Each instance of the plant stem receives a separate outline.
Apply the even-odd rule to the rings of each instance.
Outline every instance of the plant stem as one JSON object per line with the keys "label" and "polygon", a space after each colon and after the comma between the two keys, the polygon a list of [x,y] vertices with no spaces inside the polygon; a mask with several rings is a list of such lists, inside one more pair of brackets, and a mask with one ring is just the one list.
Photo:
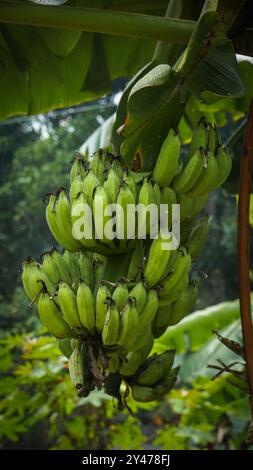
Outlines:
{"label": "plant stem", "polygon": [[160,17],[156,16],[112,11],[100,9],[62,6],[50,6],[27,4],[15,2],[10,2],[0,1],[0,22],[57,28],[104,33],[121,36],[146,38],[171,42],[178,44],[187,44],[196,23],[194,21]]}
{"label": "plant stem", "polygon": [[250,285],[249,268],[250,270],[249,251],[249,219],[251,175],[253,164],[253,99],[250,105],[245,132],[243,146],[243,153],[241,161],[240,188],[238,206],[238,259],[239,281],[240,305],[240,311],[243,337],[248,384],[251,415],[253,421],[253,329],[251,313]]}
{"label": "plant stem", "polygon": [[[168,63],[170,60],[171,56],[173,52],[173,44],[165,41],[158,41],[153,55],[153,60],[161,64],[164,63]],[[164,17],[177,18],[180,16],[181,12],[181,4],[179,8],[177,7],[178,3],[178,0],[170,0]]]}

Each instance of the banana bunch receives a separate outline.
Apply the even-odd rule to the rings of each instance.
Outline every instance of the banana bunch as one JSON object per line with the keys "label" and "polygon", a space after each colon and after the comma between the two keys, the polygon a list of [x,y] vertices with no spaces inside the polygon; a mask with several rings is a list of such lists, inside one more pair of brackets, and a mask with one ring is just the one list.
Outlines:
{"label": "banana bunch", "polygon": [[129,385],[131,389],[133,399],[142,402],[147,402],[160,399],[172,388],[176,381],[179,367],[173,368],[172,369],[175,355],[175,350],[170,350],[160,354],[155,354],[144,361],[133,376],[124,378]]}
{"label": "banana bunch", "polygon": [[220,144],[218,135],[213,125],[202,118],[194,130],[188,154],[185,159],[180,172],[173,178],[172,185],[177,194],[186,195],[191,198],[205,197],[215,189],[222,185],[230,173],[232,164],[230,155],[224,150]]}

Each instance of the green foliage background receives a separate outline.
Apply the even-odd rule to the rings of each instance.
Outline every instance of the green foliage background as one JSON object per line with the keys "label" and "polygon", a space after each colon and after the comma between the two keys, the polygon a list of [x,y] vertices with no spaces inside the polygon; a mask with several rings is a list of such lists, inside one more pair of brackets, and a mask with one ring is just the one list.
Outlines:
{"label": "green foliage background", "polygon": [[[135,403],[130,404],[134,416],[126,412],[120,413],[113,402],[102,392],[92,394],[88,399],[77,399],[69,379],[67,363],[60,353],[55,340],[45,333],[37,318],[36,309],[30,309],[20,281],[21,262],[28,255],[38,258],[41,252],[53,245],[53,241],[46,224],[42,199],[44,193],[55,189],[60,184],[68,186],[68,173],[74,153],[103,119],[107,119],[115,109],[103,101],[101,106],[87,108],[85,112],[74,114],[50,115],[3,123],[0,127],[1,168],[0,208],[1,241],[0,260],[0,283],[1,287],[0,310],[1,337],[0,344],[0,445],[2,449],[91,449],[131,449],[134,442],[134,448],[191,449],[236,449],[242,447],[248,422],[247,396],[240,389],[233,387],[222,377],[214,382],[210,381],[206,366],[211,360],[215,361],[218,342],[208,329],[209,351],[201,354],[207,344],[199,344],[197,354],[188,350],[177,360],[185,365],[176,389],[161,402],[137,407]],[[236,199],[221,190],[210,197],[208,210],[214,217],[208,244],[197,266],[209,275],[208,282],[202,282],[197,309],[237,297],[237,282],[235,244],[236,226]],[[237,315],[237,306],[234,314],[218,324],[219,328],[231,323]],[[193,364],[202,364],[199,375],[193,374],[192,357]],[[232,131],[229,126],[223,130],[224,138]]]}

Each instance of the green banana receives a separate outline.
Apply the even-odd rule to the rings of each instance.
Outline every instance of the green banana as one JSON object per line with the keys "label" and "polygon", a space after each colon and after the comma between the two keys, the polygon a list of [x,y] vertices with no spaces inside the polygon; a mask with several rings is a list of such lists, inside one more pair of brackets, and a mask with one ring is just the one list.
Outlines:
{"label": "green banana", "polygon": [[123,172],[122,168],[120,164],[119,158],[115,157],[114,157],[110,167],[117,175],[120,180],[123,178]]}
{"label": "green banana", "polygon": [[78,250],[80,246],[79,242],[72,237],[71,241],[65,234],[65,232],[60,229],[57,223],[56,218],[55,206],[56,202],[56,196],[52,194],[51,193],[49,200],[46,210],[46,218],[48,226],[54,237],[57,242],[61,245],[68,250],[73,251],[74,251]]}
{"label": "green banana", "polygon": [[155,400],[155,393],[152,387],[137,385],[138,384],[135,384],[131,385],[132,394],[132,398],[136,401],[143,402],[147,402]]}
{"label": "green banana", "polygon": [[104,267],[104,260],[103,262],[99,259],[98,258],[94,258],[93,264],[94,270],[94,276],[95,286],[100,280],[101,282],[101,277],[103,273]]}
{"label": "green banana", "polygon": [[113,293],[112,298],[114,301],[116,305],[119,312],[121,312],[124,308],[126,305],[129,294],[126,282],[123,281],[119,281],[119,282]]}
{"label": "green banana", "polygon": [[161,191],[161,204],[166,205],[165,207],[167,216],[167,220],[163,221],[162,217],[164,217],[164,213],[163,215],[160,207],[160,226],[163,227],[168,228],[170,229],[172,225],[172,206],[173,204],[177,204],[177,196],[175,192],[172,188],[168,187],[164,187]]}
{"label": "green banana", "polygon": [[37,298],[43,287],[45,286],[47,290],[50,294],[53,294],[55,290],[54,286],[40,264],[29,258],[23,262],[22,269],[23,267],[22,277],[22,281],[26,292],[32,301],[37,302],[38,300]]}
{"label": "green banana", "polygon": [[147,294],[146,289],[143,282],[141,281],[139,281],[131,290],[129,294],[129,297],[134,298],[136,307],[138,313],[140,313],[144,307],[145,304],[147,299]]}
{"label": "green banana", "polygon": [[80,253],[78,261],[81,279],[87,283],[91,289],[92,291],[94,288],[94,277],[93,262],[89,254],[85,253]]}
{"label": "green banana", "polygon": [[192,259],[196,259],[200,254],[205,244],[208,235],[209,227],[209,218],[208,216],[204,216],[204,217],[198,220],[196,225],[191,232],[189,237],[185,243],[185,246],[188,250],[189,254],[190,254]]}
{"label": "green banana", "polygon": [[121,207],[116,209],[116,215],[117,238],[124,241],[121,246],[125,246],[127,238],[131,238],[134,234],[130,229],[127,224],[128,205],[132,204],[133,206],[135,203],[135,198],[128,184],[124,182],[121,184],[117,199],[117,205]]}
{"label": "green banana", "polygon": [[65,251],[63,255],[63,259],[65,262],[68,268],[68,270],[70,274],[72,284],[76,282],[76,281],[80,279],[80,271],[78,261],[78,259],[75,254],[72,253],[66,250]]}
{"label": "green banana", "polygon": [[50,280],[54,285],[58,283],[60,279],[60,275],[57,266],[53,261],[52,251],[47,251],[42,254],[42,268]]}
{"label": "green banana", "polygon": [[204,152],[202,148],[197,150],[187,162],[184,166],[181,172],[174,178],[173,183],[173,187],[176,192],[184,194],[190,191],[194,186],[196,182],[200,176],[202,172],[204,164]]}
{"label": "green banana", "polygon": [[178,134],[173,130],[175,129],[170,129],[168,135],[164,141],[160,150],[153,173],[153,178],[156,183],[161,187],[169,186],[172,180],[178,172],[180,167],[179,160],[181,148],[181,143]]}
{"label": "green banana", "polygon": [[206,158],[207,160],[206,167],[203,167],[202,171],[198,179],[195,183],[192,189],[187,193],[189,197],[196,197],[201,196],[211,191],[215,187],[218,175],[218,167],[216,159],[213,152],[208,151]]}
{"label": "green banana", "polygon": [[58,339],[58,346],[60,350],[65,357],[69,359],[71,355],[73,350],[71,344],[71,338],[65,338],[61,339]]}
{"label": "green banana", "polygon": [[83,190],[85,198],[85,199],[91,208],[93,207],[93,200],[95,188],[100,185],[99,179],[97,177],[92,169],[90,170],[89,170],[83,182]]}
{"label": "green banana", "polygon": [[119,369],[120,365],[120,361],[119,357],[117,353],[113,353],[110,357],[109,359],[108,368],[109,373],[116,374]]}
{"label": "green banana", "polygon": [[205,150],[208,146],[208,136],[207,125],[204,119],[202,118],[197,125],[194,130],[192,136],[191,142],[189,147],[189,151],[186,157],[186,161],[188,161],[196,151],[197,150],[201,147]]}
{"label": "green banana", "polygon": [[102,154],[101,150],[98,150],[93,156],[90,162],[89,169],[93,171],[99,181],[100,184],[102,185],[104,181],[104,174],[105,168],[103,162],[103,157],[102,159],[103,152]]}
{"label": "green banana", "polygon": [[175,368],[171,369],[166,379],[163,379],[157,384],[153,387],[154,393],[155,393],[156,399],[160,399],[167,393],[172,389],[177,379],[177,377],[179,370],[179,366]]}
{"label": "green banana", "polygon": [[71,168],[70,175],[70,186],[77,175],[80,175],[83,180],[86,174],[88,164],[87,163],[87,162],[81,154],[79,154],[75,157],[74,162]]}
{"label": "green banana", "polygon": [[188,271],[184,272],[183,272],[177,283],[174,287],[174,288],[170,290],[167,294],[160,297],[158,303],[159,303],[159,307],[166,306],[170,304],[176,300],[181,294],[182,291],[188,286],[189,282],[189,275]]}
{"label": "green banana", "polygon": [[156,208],[157,202],[156,195],[153,184],[151,182],[148,178],[145,178],[139,193],[138,203],[139,207],[138,218],[138,238],[146,238],[146,236],[152,232],[152,223],[154,222],[151,217],[150,210],[154,205]]}
{"label": "green banana", "polygon": [[104,246],[96,239],[95,234],[95,230],[92,212],[89,205],[88,205],[84,194],[80,193],[75,200],[72,205],[71,216],[72,228],[73,236],[80,241],[81,245],[82,246],[91,251],[97,251],[101,252],[105,251]]}
{"label": "green banana", "polygon": [[159,355],[156,360],[161,364],[163,371],[161,379],[167,379],[168,375],[170,372],[172,368],[174,362],[176,350],[169,350],[159,354]]}
{"label": "green banana", "polygon": [[138,192],[136,183],[132,173],[127,167],[124,171],[123,175],[123,179],[124,183],[126,183],[131,191],[134,197],[135,203],[137,203],[138,196]]}
{"label": "green banana", "polygon": [[70,203],[72,205],[77,196],[82,192],[83,192],[84,181],[86,180],[87,176],[84,179],[83,176],[81,174],[77,174],[73,180],[71,184],[69,193]]}
{"label": "green banana", "polygon": [[189,314],[191,310],[197,299],[198,292],[198,288],[196,283],[192,282],[188,287],[188,288],[183,291],[180,296],[175,302],[172,306],[171,311],[169,317],[169,321],[168,326],[174,325],[181,321],[185,316]]}
{"label": "green banana", "polygon": [[184,248],[180,248],[182,249],[178,250],[176,259],[172,267],[172,269],[165,279],[162,280],[160,284],[162,288],[159,294],[161,298],[164,296],[170,295],[171,291],[176,287],[178,282],[180,281],[181,277],[188,273],[191,266],[191,257]]}
{"label": "green banana", "polygon": [[127,274],[127,278],[131,281],[136,281],[138,278],[141,272],[141,270],[143,266],[144,253],[143,244],[142,240],[136,240],[136,243],[132,253],[132,255]]}
{"label": "green banana", "polygon": [[119,334],[117,340],[117,344],[123,345],[127,349],[128,349],[130,341],[136,334],[139,318],[138,311],[135,304],[135,299],[129,296],[127,303],[125,307],[122,311],[120,317],[120,323]]}
{"label": "green banana", "polygon": [[62,282],[59,284],[58,295],[59,304],[65,319],[71,328],[78,329],[82,329],[82,325],[80,321],[75,294],[71,288],[66,284],[66,283]]}
{"label": "green banana", "polygon": [[230,156],[228,152],[223,149],[220,145],[217,150],[216,158],[218,169],[218,175],[216,180],[216,184],[214,189],[220,186],[225,182],[229,175],[232,167],[232,161]]}
{"label": "green banana", "polygon": [[96,318],[95,307],[92,292],[89,286],[84,281],[80,281],[78,287],[76,295],[76,299],[79,316],[80,321],[83,327],[86,328],[93,335],[96,323]]}
{"label": "green banana", "polygon": [[140,366],[143,361],[143,355],[141,351],[133,351],[128,353],[126,357],[121,363],[119,369],[119,373],[123,376],[130,376],[134,375]]}
{"label": "green banana", "polygon": [[47,329],[51,333],[58,338],[67,338],[71,336],[71,331],[69,326],[63,318],[60,311],[54,301],[52,300],[47,292],[42,292],[39,297],[38,306],[38,310],[41,322]]}
{"label": "green banana", "polygon": [[59,188],[55,204],[55,212],[56,222],[59,229],[61,233],[64,233],[64,236],[73,247],[75,246],[76,251],[80,249],[81,245],[80,241],[74,239],[72,231],[71,213],[71,209],[70,204],[67,198],[64,188]]}
{"label": "green banana", "polygon": [[141,327],[144,331],[149,325],[151,325],[156,315],[156,314],[158,307],[158,297],[157,290],[155,289],[151,289],[147,294],[145,305],[139,314]]}
{"label": "green banana", "polygon": [[158,184],[156,183],[154,183],[153,188],[154,189],[155,201],[158,208],[160,208],[160,205],[162,202],[161,190]]}
{"label": "green banana", "polygon": [[102,332],[102,338],[104,346],[116,344],[119,332],[119,313],[116,306],[112,300],[110,299],[108,303],[108,307],[104,325]]}
{"label": "green banana", "polygon": [[120,186],[120,179],[115,171],[111,168],[109,171],[107,178],[104,183],[103,186],[111,203],[115,203],[116,201]]}
{"label": "green banana", "polygon": [[110,299],[110,292],[106,286],[106,285],[101,284],[98,288],[96,298],[96,328],[98,332],[102,332],[105,323],[108,307],[108,299]]}
{"label": "green banana", "polygon": [[77,391],[77,395],[80,397],[87,397],[94,388],[94,386],[89,369],[89,362],[90,364],[89,355],[89,351],[87,342],[81,341],[80,342],[80,338],[76,343],[76,345],[70,357],[69,362],[69,371],[71,380],[73,384]]}
{"label": "green banana", "polygon": [[158,382],[161,378],[163,374],[163,369],[162,365],[158,362],[154,361],[156,362],[149,361],[149,362],[142,371],[141,369],[140,371],[136,377],[136,382],[140,385],[151,386]]}
{"label": "green banana", "polygon": [[210,123],[208,123],[208,128],[207,126],[208,134],[208,149],[212,152],[214,153],[218,142],[217,141],[217,136],[215,127]]}
{"label": "green banana", "polygon": [[169,262],[171,255],[171,250],[163,250],[163,244],[165,243],[165,239],[162,238],[161,233],[159,233],[158,238],[152,241],[148,255],[148,257],[144,271],[144,276],[146,283],[148,287],[152,287],[159,283],[162,278],[165,271]]}
{"label": "green banana", "polygon": [[62,255],[55,249],[51,251],[52,263],[57,267],[59,274],[59,280],[66,282],[69,285],[71,285],[71,279],[68,267]]}
{"label": "green banana", "polygon": [[167,328],[169,323],[170,314],[172,306],[172,304],[169,304],[158,308],[155,317],[153,327],[154,330],[159,331],[159,329]]}
{"label": "green banana", "polygon": [[104,232],[106,224],[112,219],[109,215],[105,215],[105,210],[110,203],[109,199],[105,190],[103,186],[97,186],[94,191],[93,208],[93,214],[96,234],[100,241],[100,242],[109,244],[110,246],[114,241],[111,239],[106,237],[106,235]]}

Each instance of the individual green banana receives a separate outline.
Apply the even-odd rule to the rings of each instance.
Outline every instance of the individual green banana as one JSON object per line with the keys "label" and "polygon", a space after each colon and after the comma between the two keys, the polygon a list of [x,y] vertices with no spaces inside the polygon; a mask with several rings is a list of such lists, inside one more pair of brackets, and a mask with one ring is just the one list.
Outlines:
{"label": "individual green banana", "polygon": [[120,359],[117,353],[113,353],[110,357],[109,359],[108,370],[110,373],[115,374],[119,370],[120,364]]}
{"label": "individual green banana", "polygon": [[59,274],[59,280],[66,282],[69,286],[72,283],[68,267],[62,255],[55,249],[51,251],[51,255],[53,264],[57,267]]}
{"label": "individual green banana", "polygon": [[138,311],[135,304],[135,299],[129,296],[127,303],[125,307],[122,311],[120,317],[120,323],[119,334],[117,340],[117,344],[123,345],[128,351],[130,341],[136,334],[139,318]]}
{"label": "individual green banana", "polygon": [[205,150],[208,146],[208,136],[207,125],[204,119],[202,118],[197,125],[194,130],[192,136],[191,142],[189,147],[189,151],[186,157],[186,161],[188,161],[196,151],[197,150],[201,147]]}
{"label": "individual green banana", "polygon": [[151,386],[158,382],[161,378],[163,374],[163,369],[162,365],[158,362],[154,362],[150,361],[137,375],[135,381],[140,385]]}
{"label": "individual green banana", "polygon": [[112,297],[116,305],[119,312],[121,312],[124,308],[126,306],[127,300],[129,296],[129,293],[126,282],[125,283],[123,279],[121,282],[120,280],[112,295]]}
{"label": "individual green banana", "polygon": [[140,366],[143,361],[143,355],[141,351],[133,351],[128,353],[126,357],[121,363],[119,369],[119,373],[123,376],[130,376],[134,375]]}
{"label": "individual green banana", "polygon": [[87,176],[84,178],[83,177],[81,174],[77,174],[73,180],[71,184],[69,193],[70,203],[72,205],[77,196],[82,192],[83,192],[84,182],[86,180]]}
{"label": "individual green banana", "polygon": [[172,304],[167,305],[158,308],[155,317],[153,327],[153,329],[157,331],[160,329],[167,328],[169,324],[170,312],[171,312]]}
{"label": "individual green banana", "polygon": [[152,226],[153,222],[150,211],[153,207],[155,208],[157,204],[156,194],[152,182],[147,178],[145,178],[139,193],[138,202],[139,207],[138,220],[138,238],[146,238],[146,236],[152,232]]}
{"label": "individual green banana", "polygon": [[41,322],[47,329],[51,333],[58,338],[67,338],[71,336],[71,331],[68,325],[62,316],[60,311],[54,301],[52,300],[47,292],[42,292],[39,297],[38,306],[38,310]]}
{"label": "individual green banana", "polygon": [[132,398],[136,401],[143,402],[147,402],[155,400],[155,393],[152,387],[145,386],[134,384],[131,385],[132,394]]}
{"label": "individual green banana", "polygon": [[170,290],[167,294],[160,297],[160,295],[158,303],[159,303],[159,307],[166,306],[170,304],[176,300],[181,294],[182,291],[188,286],[189,282],[189,274],[186,270],[186,272],[183,272],[177,283],[174,287],[174,288]]}
{"label": "individual green banana", "polygon": [[58,294],[58,298],[60,307],[62,311],[64,317],[68,324],[73,328],[81,329],[82,327],[79,316],[78,311],[75,293],[73,291],[66,283],[62,282],[59,285]]}
{"label": "individual green banana", "polygon": [[104,230],[106,225],[111,219],[110,215],[105,215],[105,211],[110,202],[106,192],[103,186],[97,186],[94,191],[93,208],[93,214],[96,234],[101,242],[111,245],[113,241],[112,239],[106,237]]}
{"label": "individual green banana", "polygon": [[164,272],[165,272],[171,256],[171,250],[163,249],[163,244],[167,241],[162,238],[162,234],[159,232],[158,238],[153,240],[151,244],[149,252],[148,257],[144,271],[144,276],[146,283],[148,287],[152,287],[159,283],[159,281],[163,278]]}
{"label": "individual green banana", "polygon": [[78,287],[76,295],[77,306],[79,315],[79,318],[82,325],[85,328],[93,335],[96,323],[96,317],[94,301],[93,297],[92,292],[88,284],[87,285],[84,281],[80,281]]}
{"label": "individual green banana", "polygon": [[141,312],[144,307],[145,304],[147,299],[147,294],[145,286],[143,282],[141,281],[139,281],[131,290],[128,296],[135,299],[136,308],[139,314]]}
{"label": "individual green banana", "polygon": [[166,205],[165,207],[167,216],[166,215],[167,219],[163,220],[164,215],[161,211],[161,206],[160,209],[160,227],[168,228],[170,229],[172,225],[172,205],[178,203],[176,194],[174,190],[172,188],[168,187],[164,187],[161,191],[161,204]]}
{"label": "individual green banana", "polygon": [[190,255],[193,260],[197,258],[200,254],[204,246],[207,239],[209,228],[209,218],[208,216],[204,216],[204,217],[198,220],[196,225],[191,232],[189,237],[185,243],[185,247],[187,248]]}
{"label": "individual green banana", "polygon": [[167,393],[172,389],[177,379],[178,374],[179,370],[179,366],[175,368],[171,369],[166,379],[162,379],[159,383],[154,386],[153,388],[156,398],[156,399],[160,399]]}
{"label": "individual green banana", "polygon": [[79,256],[78,261],[81,279],[87,283],[91,289],[92,291],[94,288],[94,278],[93,261],[90,255],[86,253],[80,253]]}
{"label": "individual green banana", "polygon": [[201,196],[211,191],[215,187],[218,175],[218,167],[216,159],[213,152],[208,151],[206,158],[207,160],[206,167],[203,167],[202,171],[198,179],[192,189],[187,193],[189,197],[196,197]]}
{"label": "individual green banana", "polygon": [[105,181],[103,186],[111,203],[115,203],[116,201],[120,186],[120,179],[115,171],[111,168],[109,171],[107,178]]}
{"label": "individual green banana", "polygon": [[95,286],[100,280],[101,282],[101,277],[103,273],[104,267],[104,261],[102,261],[99,259],[95,257],[93,263],[94,272],[94,276]]}
{"label": "individual green banana", "polygon": [[143,244],[142,240],[137,240],[135,246],[133,250],[132,255],[127,274],[127,278],[131,281],[136,281],[138,278],[141,272],[143,265],[144,253]]}
{"label": "individual green banana", "polygon": [[46,210],[46,217],[47,223],[56,241],[66,249],[70,250],[71,251],[75,251],[79,249],[80,245],[78,241],[74,239],[70,240],[65,234],[65,232],[60,229],[57,223],[56,218],[55,206],[56,200],[56,196],[52,194],[51,193],[49,200]]}
{"label": "individual green banana", "polygon": [[123,172],[122,168],[120,164],[119,158],[115,157],[114,157],[110,167],[111,167],[113,171],[117,174],[118,178],[121,180],[123,176]]}
{"label": "individual green banana", "polygon": [[105,323],[108,307],[108,299],[110,299],[111,295],[106,285],[102,284],[98,287],[96,298],[96,328],[98,332],[102,332]]}
{"label": "individual green banana", "polygon": [[158,355],[157,359],[156,360],[161,364],[163,371],[161,378],[162,379],[167,379],[168,376],[172,368],[174,362],[176,350],[168,350]]}
{"label": "individual green banana", "polygon": [[55,290],[54,286],[47,275],[43,270],[41,265],[32,259],[28,258],[27,260],[23,262],[22,269],[23,267],[22,277],[22,281],[26,292],[32,301],[37,302],[38,295],[44,286],[46,287],[47,291],[51,294],[53,294]]}
{"label": "individual green banana", "polygon": [[70,186],[77,175],[81,175],[82,179],[85,177],[87,169],[87,162],[82,155],[78,153],[79,154],[75,157],[74,162],[71,168],[70,175]]}
{"label": "individual green banana", "polygon": [[174,130],[175,129],[170,129],[168,135],[164,141],[160,150],[156,164],[153,173],[153,178],[156,183],[161,187],[169,186],[172,180],[178,172],[180,167],[179,160],[181,148],[181,142],[178,135]]}
{"label": "individual green banana", "polygon": [[82,247],[86,247],[84,248],[91,251],[96,251],[103,252],[105,249],[103,245],[96,239],[95,232],[95,228],[94,224],[93,215],[89,205],[88,205],[84,194],[80,193],[75,200],[72,205],[71,216],[72,228],[73,236],[80,241]]}
{"label": "individual green banana", "polygon": [[215,127],[210,123],[208,123],[208,128],[207,126],[208,134],[208,149],[212,152],[214,153],[218,142],[217,141],[217,136]]}
{"label": "individual green banana", "polygon": [[196,283],[192,282],[188,287],[188,288],[183,291],[180,296],[175,302],[172,306],[169,317],[169,326],[174,325],[181,321],[185,316],[189,314],[197,299],[198,293],[198,288]]}
{"label": "individual green banana", "polygon": [[63,259],[65,262],[68,268],[68,270],[70,274],[72,284],[76,282],[76,281],[80,279],[80,272],[77,255],[66,250],[65,251],[63,255]]}
{"label": "individual green banana", "polygon": [[71,339],[73,338],[64,338],[62,339],[58,339],[58,346],[60,350],[65,357],[69,359],[71,355],[73,350],[71,344]]}
{"label": "individual green banana", "polygon": [[216,158],[218,169],[218,175],[216,180],[216,184],[215,188],[219,187],[220,186],[225,182],[229,175],[232,167],[232,161],[228,151],[225,151],[222,146],[219,146],[217,150]]}
{"label": "individual green banana", "polygon": [[55,210],[56,222],[59,229],[61,233],[64,233],[64,237],[66,238],[71,246],[75,246],[77,252],[81,248],[81,244],[79,240],[76,240],[73,236],[72,230],[71,213],[71,208],[64,188],[59,188],[56,199],[55,206]]}
{"label": "individual green banana", "polygon": [[124,241],[121,246],[124,246],[124,243],[127,241],[128,235],[130,239],[134,233],[132,233],[131,228],[127,224],[127,212],[128,214],[127,208],[129,204],[135,205],[135,198],[128,184],[123,181],[120,188],[117,199],[117,205],[121,207],[116,211],[116,214],[117,238]]}
{"label": "individual green banana", "polygon": [[87,202],[92,209],[93,206],[93,200],[95,188],[100,185],[100,184],[99,180],[92,169],[88,171],[87,175],[84,180],[83,185],[83,191]]}
{"label": "individual green banana", "polygon": [[79,338],[73,351],[70,357],[69,362],[69,371],[71,380],[73,384],[77,391],[77,395],[80,397],[87,397],[94,388],[94,384],[91,376],[89,367],[90,367],[89,349],[87,341],[84,341]]}
{"label": "individual green banana", "polygon": [[104,181],[104,174],[105,168],[103,162],[103,152],[101,152],[101,149],[94,154],[90,162],[89,169],[94,171],[94,173],[98,179],[100,184],[102,185]]}
{"label": "individual green banana", "polygon": [[166,278],[161,281],[160,284],[162,288],[159,294],[161,298],[170,294],[173,289],[176,288],[177,284],[183,275],[188,274],[191,266],[191,257],[187,250],[183,248],[177,251],[177,256],[172,268],[171,272],[166,276]]}
{"label": "individual green banana", "polygon": [[162,202],[161,190],[158,184],[156,183],[155,182],[153,186],[155,197],[155,201],[157,205],[158,208],[160,208],[160,205]]}
{"label": "individual green banana", "polygon": [[53,260],[52,251],[47,251],[42,254],[42,268],[50,280],[53,284],[58,284],[58,283],[60,279],[60,275],[57,266],[54,262]]}
{"label": "individual green banana", "polygon": [[138,192],[136,183],[132,173],[127,167],[124,171],[123,176],[123,181],[127,184],[131,191],[134,197],[135,203],[137,203],[138,196]]}
{"label": "individual green banana", "polygon": [[201,148],[197,149],[190,159],[187,162],[184,166],[182,170],[173,180],[173,187],[176,192],[184,194],[190,191],[194,186],[196,182],[200,176],[203,169],[204,163],[205,162],[204,157],[204,150]]}
{"label": "individual green banana", "polygon": [[104,346],[116,344],[119,332],[119,313],[116,306],[112,300],[110,299],[108,303],[108,307],[105,321],[104,326],[102,332],[102,338]]}
{"label": "individual green banana", "polygon": [[158,297],[157,290],[155,289],[151,289],[147,294],[147,296],[145,304],[143,308],[140,312],[139,315],[141,327],[143,330],[150,325],[151,325],[156,315],[156,314],[158,307]]}

